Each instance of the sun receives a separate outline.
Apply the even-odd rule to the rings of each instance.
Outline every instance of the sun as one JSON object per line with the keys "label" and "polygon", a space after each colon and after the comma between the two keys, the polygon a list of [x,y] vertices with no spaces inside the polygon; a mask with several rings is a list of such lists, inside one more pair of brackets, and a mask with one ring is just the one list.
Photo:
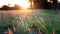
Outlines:
{"label": "sun", "polygon": [[30,2],[29,4],[28,0],[20,0],[16,3],[19,5],[20,5],[22,9],[26,9],[30,7]]}

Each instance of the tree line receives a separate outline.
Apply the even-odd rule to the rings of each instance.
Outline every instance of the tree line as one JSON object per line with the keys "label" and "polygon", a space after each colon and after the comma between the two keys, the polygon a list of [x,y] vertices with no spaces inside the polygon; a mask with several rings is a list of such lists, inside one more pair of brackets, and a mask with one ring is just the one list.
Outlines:
{"label": "tree line", "polygon": [[[57,0],[49,0],[53,2],[47,2],[47,0],[31,0],[29,1],[34,3],[33,6],[33,7],[30,8],[35,9],[60,9],[60,2],[59,4]],[[8,10],[8,9],[12,10],[16,9],[20,9],[22,8],[18,5],[16,3],[14,7],[9,7],[5,5],[1,7],[3,8],[0,8],[0,10]],[[31,6],[32,6],[32,5],[31,5]]]}

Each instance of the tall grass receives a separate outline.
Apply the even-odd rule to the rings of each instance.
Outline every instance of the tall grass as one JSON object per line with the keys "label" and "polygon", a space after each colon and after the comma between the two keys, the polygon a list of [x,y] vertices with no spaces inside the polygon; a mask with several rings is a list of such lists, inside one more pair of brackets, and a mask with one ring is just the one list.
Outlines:
{"label": "tall grass", "polygon": [[[54,14],[56,13],[52,10],[48,11],[50,10],[46,10],[38,13],[32,13],[32,15],[26,14],[27,15],[22,15],[22,16],[18,14],[13,15],[8,13],[6,14],[0,13],[0,28],[6,28],[10,27],[14,29],[14,32],[16,29],[16,32],[21,32],[21,34],[28,34],[26,33],[28,29],[26,28],[30,28],[31,29],[29,33],[32,34],[33,34],[33,30],[32,25],[35,24],[37,25],[40,30],[40,32],[43,32],[40,34],[44,34],[42,33],[47,34],[60,34],[60,18],[59,14]],[[0,31],[1,31],[1,30],[0,29]]]}

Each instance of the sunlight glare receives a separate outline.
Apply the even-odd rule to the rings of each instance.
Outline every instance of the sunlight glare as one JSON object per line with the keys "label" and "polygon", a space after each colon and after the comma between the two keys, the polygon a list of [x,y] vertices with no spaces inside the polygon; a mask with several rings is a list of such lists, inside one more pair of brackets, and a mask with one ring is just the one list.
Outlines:
{"label": "sunlight glare", "polygon": [[30,7],[30,3],[26,0],[21,0],[16,3],[19,5],[24,9],[29,8]]}
{"label": "sunlight glare", "polygon": [[59,1],[60,3],[60,0],[58,0]]}
{"label": "sunlight glare", "polygon": [[15,4],[19,5],[23,8],[25,8],[25,9],[30,7],[30,4],[28,0],[0,0],[0,8],[2,4],[3,5],[7,5],[10,4],[10,6],[14,6]]}

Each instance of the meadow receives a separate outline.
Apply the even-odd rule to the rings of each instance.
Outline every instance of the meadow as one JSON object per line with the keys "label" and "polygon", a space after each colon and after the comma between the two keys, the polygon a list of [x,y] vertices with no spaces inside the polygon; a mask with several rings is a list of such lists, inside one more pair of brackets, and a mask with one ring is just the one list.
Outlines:
{"label": "meadow", "polygon": [[10,28],[13,33],[16,34],[60,34],[60,14],[59,10],[9,10],[7,11],[0,11],[0,33],[3,34],[5,34],[3,33],[8,31],[8,28]]}

